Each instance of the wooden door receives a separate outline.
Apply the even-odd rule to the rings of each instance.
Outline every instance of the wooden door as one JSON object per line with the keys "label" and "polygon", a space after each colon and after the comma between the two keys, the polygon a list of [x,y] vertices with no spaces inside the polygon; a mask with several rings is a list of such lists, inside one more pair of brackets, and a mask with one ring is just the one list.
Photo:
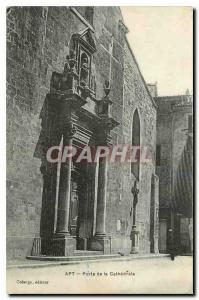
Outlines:
{"label": "wooden door", "polygon": [[77,237],[77,230],[78,214],[78,196],[77,191],[72,191],[71,194],[70,211],[70,232],[71,236],[76,237]]}

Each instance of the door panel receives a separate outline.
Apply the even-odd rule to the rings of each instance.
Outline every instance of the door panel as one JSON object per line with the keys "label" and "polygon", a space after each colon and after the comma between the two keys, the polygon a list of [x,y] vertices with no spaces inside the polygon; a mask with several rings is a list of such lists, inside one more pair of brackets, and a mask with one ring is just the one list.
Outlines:
{"label": "door panel", "polygon": [[70,234],[74,237],[78,236],[77,235],[77,229],[78,213],[78,204],[79,206],[78,199],[78,195],[76,191],[72,191],[71,195],[70,212]]}
{"label": "door panel", "polygon": [[159,229],[159,252],[162,253],[166,253],[167,247],[166,248],[167,234],[167,220],[162,220],[164,219],[160,220]]}

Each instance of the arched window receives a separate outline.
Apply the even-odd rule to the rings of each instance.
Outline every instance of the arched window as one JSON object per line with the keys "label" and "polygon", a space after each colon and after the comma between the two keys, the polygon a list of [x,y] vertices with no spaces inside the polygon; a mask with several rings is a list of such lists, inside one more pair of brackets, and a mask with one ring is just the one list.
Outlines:
{"label": "arched window", "polygon": [[[132,131],[132,146],[140,146],[140,122],[139,115],[137,109],[136,109],[133,116]],[[140,152],[138,149],[136,152],[136,162],[131,162],[131,173],[135,176],[137,180],[139,180],[140,166]]]}

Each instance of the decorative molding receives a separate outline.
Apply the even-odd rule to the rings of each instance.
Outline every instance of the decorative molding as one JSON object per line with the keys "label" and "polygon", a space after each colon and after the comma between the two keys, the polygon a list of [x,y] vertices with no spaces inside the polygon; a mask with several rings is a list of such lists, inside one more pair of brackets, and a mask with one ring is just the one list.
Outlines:
{"label": "decorative molding", "polygon": [[85,25],[90,28],[91,31],[94,32],[95,32],[95,30],[93,26],[78,12],[74,7],[70,7],[71,11],[81,20],[84,24]]}

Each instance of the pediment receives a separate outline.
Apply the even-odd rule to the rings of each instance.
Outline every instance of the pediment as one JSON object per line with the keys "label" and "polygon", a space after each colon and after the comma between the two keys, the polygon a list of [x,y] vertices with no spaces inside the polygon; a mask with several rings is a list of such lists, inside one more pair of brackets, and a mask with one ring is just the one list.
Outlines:
{"label": "pediment", "polygon": [[92,53],[94,53],[96,50],[96,44],[94,38],[94,36],[90,28],[89,27],[84,30],[78,33],[73,35],[73,38],[78,38],[80,42],[89,48]]}

